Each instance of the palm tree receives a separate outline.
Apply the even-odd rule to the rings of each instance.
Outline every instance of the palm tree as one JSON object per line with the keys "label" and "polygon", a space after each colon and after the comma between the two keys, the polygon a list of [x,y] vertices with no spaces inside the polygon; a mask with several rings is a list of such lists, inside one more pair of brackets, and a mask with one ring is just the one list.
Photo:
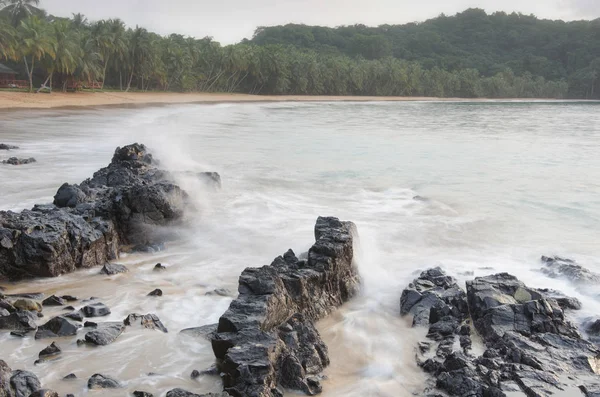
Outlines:
{"label": "palm tree", "polygon": [[72,29],[72,23],[68,20],[60,20],[54,22],[51,26],[51,35],[53,40],[54,58],[47,60],[47,65],[48,77],[42,87],[49,81],[52,88],[52,79],[55,72],[68,76],[74,74],[82,54],[78,32]]}
{"label": "palm tree", "polygon": [[81,13],[72,13],[73,17],[73,26],[78,30],[89,25],[88,23],[88,19]]}
{"label": "palm tree", "polygon": [[[30,87],[30,92],[33,92],[33,73],[36,61],[40,60],[46,55],[53,59],[55,56],[54,42],[48,31],[47,24],[36,16],[32,16],[20,22],[17,37],[19,41],[18,50],[20,56],[24,61],[29,79]],[[27,61],[29,57],[30,62]]]}
{"label": "palm tree", "polygon": [[83,34],[81,37],[81,50],[82,48],[81,56],[78,61],[78,66],[75,72],[75,74],[80,80],[93,81],[102,75],[102,56],[97,50],[94,39],[88,34]]}
{"label": "palm tree", "polygon": [[37,7],[40,0],[0,0],[0,13],[8,16],[12,23],[14,27],[17,27],[21,21],[31,16],[39,14],[41,10]]}
{"label": "palm tree", "polygon": [[0,58],[11,59],[15,59],[16,53],[16,46],[15,31],[11,26],[6,24],[0,23]]}

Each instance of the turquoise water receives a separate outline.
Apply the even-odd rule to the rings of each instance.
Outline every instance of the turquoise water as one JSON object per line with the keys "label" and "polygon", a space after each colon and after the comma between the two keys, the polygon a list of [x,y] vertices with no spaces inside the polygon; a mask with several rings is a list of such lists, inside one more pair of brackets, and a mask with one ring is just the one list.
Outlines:
{"label": "turquoise water", "polygon": [[[39,163],[21,167],[0,167],[0,208],[19,210],[49,200],[63,182],[80,182],[109,161],[116,146],[138,141],[149,145],[166,168],[185,171],[218,171],[224,180],[222,192],[208,192],[193,179],[180,181],[192,194],[200,211],[180,233],[180,241],[159,254],[123,258],[136,271],[120,279],[105,279],[89,271],[50,280],[12,286],[15,290],[46,289],[83,295],[90,290],[110,305],[117,320],[133,310],[154,311],[172,331],[216,321],[231,299],[203,295],[212,288],[236,288],[237,278],[243,267],[265,265],[290,247],[299,252],[311,246],[313,225],[317,215],[332,215],[357,223],[361,241],[358,264],[365,281],[361,296],[320,326],[333,358],[324,396],[398,396],[416,391],[423,378],[412,362],[413,342],[418,334],[397,317],[400,291],[418,270],[438,264],[462,280],[498,271],[510,271],[531,285],[557,288],[581,298],[585,308],[573,317],[576,322],[600,310],[593,291],[579,290],[565,281],[548,279],[539,272],[541,255],[560,255],[573,258],[593,270],[600,271],[600,104],[564,102],[405,102],[401,103],[299,103],[192,105],[147,108],[12,112],[0,113],[0,142],[20,145],[19,157],[36,157]],[[116,377],[128,380],[132,390],[141,385],[162,390],[169,386],[208,391],[220,389],[218,379],[202,379],[199,384],[186,379],[191,369],[207,367],[211,360],[210,346],[206,342],[183,340],[174,331],[166,336],[125,334],[114,344],[94,353],[77,350],[42,375],[46,383],[65,389],[57,381],[85,358],[82,375],[116,360],[123,364],[112,371]],[[44,347],[28,341],[9,341],[19,353],[10,353],[14,365],[33,367],[25,352],[37,352]],[[158,348],[168,359],[142,363],[122,348],[135,340],[134,353]],[[148,271],[158,260],[173,267],[167,276],[157,276]],[[166,292],[161,302],[139,298],[158,286]],[[165,373],[164,379],[148,381],[142,374],[149,372]],[[85,354],[93,354],[97,361],[91,365]]]}

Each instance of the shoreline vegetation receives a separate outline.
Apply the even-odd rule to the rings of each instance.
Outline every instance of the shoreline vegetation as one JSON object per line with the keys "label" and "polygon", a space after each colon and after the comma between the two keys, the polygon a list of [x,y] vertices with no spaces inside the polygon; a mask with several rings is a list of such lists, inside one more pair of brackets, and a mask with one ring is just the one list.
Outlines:
{"label": "shoreline vegetation", "polygon": [[480,9],[469,9],[454,16],[441,15],[426,22],[370,27],[361,24],[334,28],[300,25],[259,27],[252,38],[230,45],[222,45],[209,37],[197,38],[174,34],[162,36],[141,27],[129,28],[118,18],[90,22],[82,13],[66,18],[49,15],[38,0],[0,0],[0,60],[18,74],[19,84],[4,83],[8,87],[26,87],[30,90],[77,91],[87,88],[146,92],[213,92],[261,95],[298,95],[466,98],[515,98],[600,99],[600,20],[567,22],[543,20],[531,15],[499,12],[488,14]]}
{"label": "shoreline vegetation", "polygon": [[556,101],[551,98],[449,98],[427,97],[362,96],[334,96],[322,95],[318,96],[306,95],[255,95],[231,93],[184,93],[162,92],[90,92],[39,94],[39,95],[21,92],[4,92],[0,90],[0,110],[35,109],[51,109],[70,108],[142,106],[181,104],[200,104],[278,102],[435,102],[439,101],[450,102],[472,101],[481,102],[503,100],[532,101]]}

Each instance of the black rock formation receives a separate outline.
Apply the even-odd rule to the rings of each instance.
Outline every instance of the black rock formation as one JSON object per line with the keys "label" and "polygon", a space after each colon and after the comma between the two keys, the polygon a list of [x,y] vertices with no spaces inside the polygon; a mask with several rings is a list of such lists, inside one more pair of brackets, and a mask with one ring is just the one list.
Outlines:
{"label": "black rock formation", "polygon": [[100,374],[95,374],[89,378],[87,383],[88,389],[97,389],[116,388],[120,388],[121,384],[116,380],[110,377]]}
{"label": "black rock formation", "polygon": [[319,217],[315,227],[316,242],[309,251],[307,260],[299,260],[291,250],[274,260],[270,266],[245,269],[239,279],[239,295],[220,319],[216,333],[212,334],[212,344],[226,392],[235,397],[260,397],[283,396],[281,388],[297,389],[311,395],[319,393],[321,389],[319,378],[321,371],[330,363],[326,348],[312,322],[329,314],[353,296],[358,290],[359,278],[353,259],[353,235],[356,231],[353,223],[340,221],[336,218],[325,218]]}
{"label": "black rock formation", "polygon": [[155,233],[156,227],[171,224],[181,219],[188,195],[172,182],[169,174],[158,169],[144,145],[132,144],[116,150],[110,164],[79,185],[62,185],[55,196],[54,205],[37,205],[31,210],[26,210],[19,213],[0,211],[0,277],[16,280],[28,277],[50,277],[70,272],[76,269],[103,265],[118,257],[120,247],[150,245],[163,238]]}
{"label": "black rock formation", "polygon": [[[572,299],[554,291],[529,288],[515,277],[506,273],[477,278],[467,282],[467,294],[456,284],[455,280],[437,268],[425,271],[403,291],[401,299],[401,314],[413,314],[413,325],[422,325],[430,327],[427,336],[433,342],[421,342],[417,354],[417,363],[434,378],[428,396],[441,395],[433,389],[441,389],[450,396],[499,397],[508,395],[543,396],[561,393],[574,396],[581,395],[581,387],[594,389],[590,379],[600,371],[600,348],[582,338],[577,329],[566,319],[564,310],[570,310],[578,305]],[[486,349],[481,356],[472,355],[470,334],[473,327],[481,337]]]}
{"label": "black rock formation", "polygon": [[113,342],[121,335],[125,328],[125,324],[118,322],[111,322],[107,323],[99,323],[94,330],[90,331],[85,334],[85,342],[89,344],[100,346],[108,345]]}

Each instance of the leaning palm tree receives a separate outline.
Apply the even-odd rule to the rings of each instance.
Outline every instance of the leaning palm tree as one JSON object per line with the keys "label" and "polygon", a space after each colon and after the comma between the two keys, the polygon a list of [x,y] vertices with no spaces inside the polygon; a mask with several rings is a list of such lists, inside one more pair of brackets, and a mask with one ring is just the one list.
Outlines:
{"label": "leaning palm tree", "polygon": [[73,22],[66,20],[60,20],[55,22],[51,25],[49,34],[51,35],[53,42],[54,57],[46,56],[43,62],[48,73],[48,77],[38,92],[45,87],[49,81],[51,90],[52,86],[53,77],[55,73],[65,76],[73,75],[78,65],[78,62],[82,55],[82,50],[80,44],[80,39],[78,31],[72,29]]}
{"label": "leaning palm tree", "polygon": [[31,16],[39,14],[41,10],[38,7],[40,0],[0,0],[0,14],[7,15],[14,27],[17,27],[21,21]]}
{"label": "leaning palm tree", "polygon": [[102,55],[97,50],[94,40],[87,33],[81,36],[81,50],[82,48],[81,56],[78,61],[78,66],[75,72],[75,76],[84,81],[93,81],[102,75]]}
{"label": "leaning palm tree", "polygon": [[17,38],[19,42],[17,49],[18,54],[24,61],[29,79],[30,87],[30,92],[33,92],[33,73],[36,62],[47,56],[53,59],[55,55],[54,41],[49,33],[47,24],[36,16],[32,16],[22,21],[17,32]]}

